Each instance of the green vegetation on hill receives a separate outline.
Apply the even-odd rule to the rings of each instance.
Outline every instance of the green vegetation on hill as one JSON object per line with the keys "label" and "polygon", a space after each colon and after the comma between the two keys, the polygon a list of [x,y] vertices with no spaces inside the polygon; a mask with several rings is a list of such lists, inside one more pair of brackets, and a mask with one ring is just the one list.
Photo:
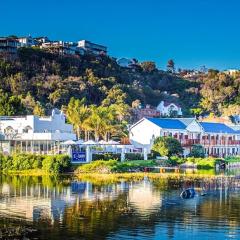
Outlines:
{"label": "green vegetation on hill", "polygon": [[[18,58],[12,61],[8,60],[0,59],[0,89],[10,97],[17,96],[21,101],[22,105],[16,106],[17,112],[8,111],[6,114],[33,113],[42,115],[54,107],[62,108],[62,106],[67,106],[71,97],[78,99],[86,99],[85,105],[91,105],[91,104],[108,106],[112,104],[124,103],[131,106],[132,102],[138,99],[144,104],[148,103],[156,106],[161,100],[169,100],[174,101],[182,105],[185,114],[189,114],[188,110],[198,106],[199,96],[198,89],[200,88],[198,83],[182,79],[171,73],[157,70],[154,63],[150,62],[141,63],[134,69],[123,68],[118,65],[116,61],[106,56],[93,56],[89,55],[81,56],[60,56],[46,52],[37,48],[22,48],[18,50]],[[8,102],[0,102],[0,111],[12,103]],[[166,90],[168,94],[164,93]]]}
{"label": "green vegetation on hill", "polygon": [[201,98],[200,107],[203,112],[213,113],[211,114],[217,115],[232,116],[230,115],[240,114],[240,109],[239,105],[240,101],[240,71],[233,75],[228,74],[223,72],[220,72],[216,70],[209,70],[207,75],[202,78],[198,79],[198,80],[201,85],[201,92],[200,90]]}

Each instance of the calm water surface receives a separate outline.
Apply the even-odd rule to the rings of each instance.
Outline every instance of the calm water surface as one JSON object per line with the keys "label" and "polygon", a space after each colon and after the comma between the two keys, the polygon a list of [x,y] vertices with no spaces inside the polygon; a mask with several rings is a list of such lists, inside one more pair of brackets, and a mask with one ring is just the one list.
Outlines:
{"label": "calm water surface", "polygon": [[[209,180],[189,182],[173,180],[159,180],[151,181],[146,178],[142,181],[130,182],[123,181],[114,183],[85,182],[70,178],[36,177],[2,176],[0,178],[0,228],[18,226],[29,226],[38,230],[33,239],[137,239],[141,240],[148,239],[240,239],[240,179],[228,180],[221,178],[217,180]],[[185,200],[181,199],[179,195],[182,189],[193,185],[200,192],[205,189],[207,196],[197,196],[193,199]]]}

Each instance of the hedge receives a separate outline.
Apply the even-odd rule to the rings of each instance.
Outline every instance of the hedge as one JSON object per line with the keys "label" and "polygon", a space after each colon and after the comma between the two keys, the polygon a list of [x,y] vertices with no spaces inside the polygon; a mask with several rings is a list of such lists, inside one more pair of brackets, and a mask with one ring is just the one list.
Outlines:
{"label": "hedge", "polygon": [[46,171],[50,173],[61,173],[66,171],[69,170],[71,164],[70,159],[70,157],[66,155],[62,155],[50,156],[45,155],[23,154],[15,154],[11,156],[5,156],[1,154],[0,157],[0,171],[6,172],[11,171],[19,171],[35,169],[41,169]]}

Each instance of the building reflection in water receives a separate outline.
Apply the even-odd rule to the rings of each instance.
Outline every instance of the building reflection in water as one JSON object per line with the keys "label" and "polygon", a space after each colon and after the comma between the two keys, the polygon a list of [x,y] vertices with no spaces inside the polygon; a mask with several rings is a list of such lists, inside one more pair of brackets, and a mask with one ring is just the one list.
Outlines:
{"label": "building reflection in water", "polygon": [[[193,232],[204,231],[210,231],[214,228],[220,231],[224,224],[225,234],[229,237],[236,236],[239,232],[240,218],[239,189],[240,185],[238,179],[234,182],[225,178],[219,178],[216,180],[209,180],[191,183],[187,182],[166,182],[144,180],[135,182],[128,182],[122,181],[110,184],[99,184],[88,182],[76,181],[68,179],[62,181],[40,178],[11,178],[0,178],[0,218],[21,219],[31,222],[38,223],[42,231],[53,231],[61,236],[63,233],[65,238],[77,236],[85,237],[89,239],[95,239],[98,235],[98,239],[104,239],[108,236],[113,239],[118,239],[119,236],[134,235],[141,233],[145,237],[157,237],[159,233],[173,239],[176,234],[180,235],[185,231]],[[181,188],[194,184],[197,191],[204,189],[207,193],[205,197],[198,196],[190,200],[184,200],[179,197]],[[68,229],[69,232],[61,232],[61,226]]]}

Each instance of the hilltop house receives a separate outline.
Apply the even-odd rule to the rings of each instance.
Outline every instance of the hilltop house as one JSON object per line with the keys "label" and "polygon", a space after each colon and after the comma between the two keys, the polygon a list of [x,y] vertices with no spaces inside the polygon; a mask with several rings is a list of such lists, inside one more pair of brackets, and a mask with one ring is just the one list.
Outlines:
{"label": "hilltop house", "polygon": [[38,41],[31,37],[32,36],[29,36],[25,37],[18,37],[19,47],[32,47],[38,45]]}
{"label": "hilltop house", "polygon": [[6,117],[4,116],[0,117],[0,133],[3,137],[3,140],[0,141],[0,150],[6,152],[10,152],[17,149],[23,152],[31,152],[44,153],[46,154],[56,152],[60,142],[68,140],[76,140],[76,135],[74,134],[72,125],[66,124],[66,120],[64,115],[60,110],[54,109],[51,116],[45,117],[40,117],[32,115],[23,116],[17,117]]}
{"label": "hilltop house", "polygon": [[160,112],[161,116],[171,116],[173,115],[182,116],[182,110],[180,106],[178,104],[170,102],[165,101],[161,101],[157,107],[157,110]]}
{"label": "hilltop house", "polygon": [[139,121],[130,127],[129,135],[130,141],[136,148],[146,148],[150,153],[150,151],[155,139],[160,136],[164,137],[169,136],[176,138],[181,144],[184,150],[184,156],[186,156],[190,153],[191,149],[194,144],[200,144],[205,148],[205,155],[222,157],[231,155],[235,155],[240,154],[240,131],[236,131],[230,127],[225,124],[221,123],[199,122],[193,118],[144,118]]}
{"label": "hilltop house", "polygon": [[17,54],[17,50],[18,44],[19,44],[17,39],[10,37],[0,37],[0,54],[4,56],[10,56],[10,57],[15,55]]}
{"label": "hilltop house", "polygon": [[85,40],[80,40],[82,41],[78,41],[78,47],[82,48],[87,52],[91,53],[95,55],[100,55],[102,54],[107,55],[107,47],[99,44],[93,43],[89,41]]}
{"label": "hilltop house", "polygon": [[160,113],[157,109],[152,107],[148,104],[144,107],[134,108],[132,109],[133,117],[133,121],[135,122],[145,117],[147,118],[151,118],[160,117]]}
{"label": "hilltop house", "polygon": [[52,42],[48,42],[42,43],[41,48],[44,49],[45,49],[50,52],[53,53],[61,55],[72,55],[76,54],[76,49],[77,45],[72,44],[74,43],[69,43],[61,41],[54,41]]}

